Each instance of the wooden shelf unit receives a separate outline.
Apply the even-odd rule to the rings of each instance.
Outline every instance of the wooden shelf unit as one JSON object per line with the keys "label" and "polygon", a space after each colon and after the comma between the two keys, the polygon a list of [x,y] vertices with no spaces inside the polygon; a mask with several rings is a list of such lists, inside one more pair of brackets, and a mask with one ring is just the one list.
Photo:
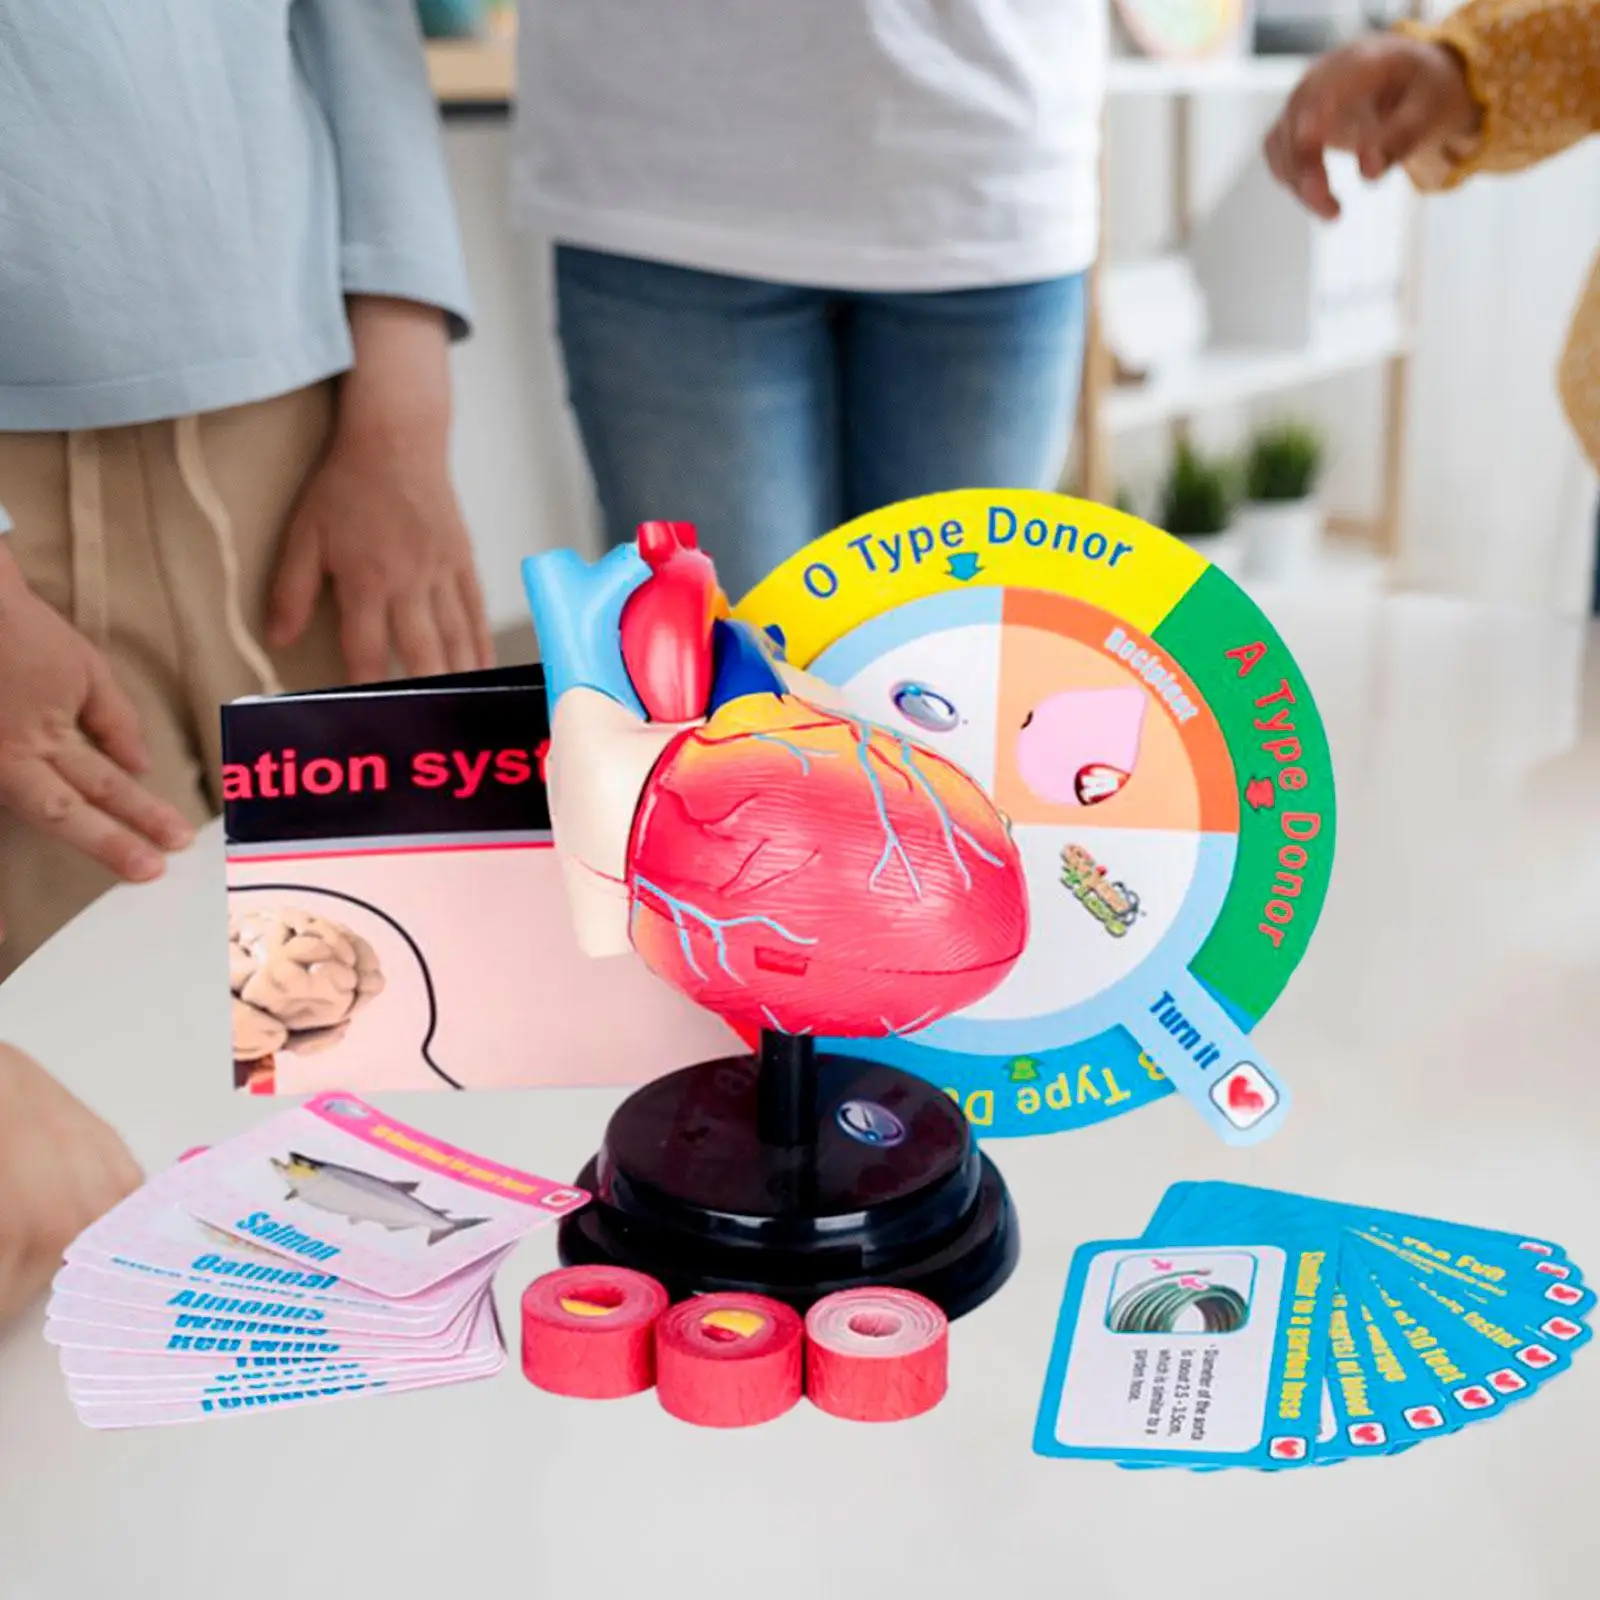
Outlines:
{"label": "wooden shelf unit", "polygon": [[435,97],[445,109],[474,108],[486,110],[508,109],[513,96],[515,77],[515,46],[513,38],[489,37],[471,40],[432,40],[425,45],[428,70]]}
{"label": "wooden shelf unit", "polygon": [[[1140,384],[1116,384],[1112,355],[1104,342],[1099,306],[1103,258],[1091,274],[1088,326],[1072,472],[1078,490],[1090,499],[1111,504],[1116,493],[1113,441],[1118,434],[1166,423],[1180,439],[1190,418],[1212,407],[1238,404],[1304,387],[1341,373],[1370,368],[1384,369],[1384,420],[1379,508],[1371,525],[1351,518],[1330,518],[1330,530],[1368,541],[1385,562],[1398,557],[1403,533],[1405,407],[1415,314],[1418,232],[1413,219],[1397,326],[1383,334],[1289,351],[1211,349],[1181,368]],[[1192,100],[1202,96],[1289,95],[1309,63],[1305,58],[1246,56],[1193,63],[1117,56],[1109,65],[1108,98],[1165,97],[1175,101],[1172,210],[1181,244],[1186,234],[1189,215],[1190,112]],[[1104,224],[1110,168],[1103,154],[1101,200]]]}

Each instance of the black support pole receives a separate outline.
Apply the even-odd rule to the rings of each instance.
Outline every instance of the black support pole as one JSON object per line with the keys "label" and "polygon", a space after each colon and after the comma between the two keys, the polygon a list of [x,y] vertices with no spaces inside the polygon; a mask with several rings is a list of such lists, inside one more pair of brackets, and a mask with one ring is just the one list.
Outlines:
{"label": "black support pole", "polygon": [[817,1120],[817,1088],[814,1039],[763,1030],[758,1067],[757,1096],[758,1132],[764,1144],[793,1148],[814,1144]]}

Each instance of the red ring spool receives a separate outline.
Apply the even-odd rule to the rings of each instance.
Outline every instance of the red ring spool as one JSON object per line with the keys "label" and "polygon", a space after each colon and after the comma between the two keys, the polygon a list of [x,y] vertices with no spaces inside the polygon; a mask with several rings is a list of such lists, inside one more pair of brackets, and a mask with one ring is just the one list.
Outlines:
{"label": "red ring spool", "polygon": [[678,1303],[656,1325],[657,1390],[662,1407],[678,1419],[702,1426],[729,1428],[768,1422],[791,1409],[801,1397],[803,1386],[803,1323],[794,1309],[764,1296],[740,1293],[709,1293]]}
{"label": "red ring spool", "polygon": [[529,1382],[549,1392],[578,1398],[609,1399],[640,1393],[655,1382],[653,1333],[657,1321],[670,1302],[666,1290],[651,1277],[627,1269],[603,1266],[559,1268],[531,1282],[522,1295],[522,1369]]}
{"label": "red ring spool", "polygon": [[948,1389],[948,1320],[940,1308],[920,1295],[901,1289],[868,1287],[837,1292],[817,1302],[806,1316],[806,1394],[818,1408],[834,1416],[865,1422],[897,1421],[920,1415],[940,1403]]}

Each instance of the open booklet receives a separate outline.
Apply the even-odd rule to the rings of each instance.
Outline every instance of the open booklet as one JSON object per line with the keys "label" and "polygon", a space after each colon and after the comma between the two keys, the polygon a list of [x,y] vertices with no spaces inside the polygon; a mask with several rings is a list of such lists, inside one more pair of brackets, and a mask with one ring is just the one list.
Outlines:
{"label": "open booklet", "polygon": [[572,932],[540,769],[548,726],[542,670],[526,667],[323,693],[240,700],[222,710],[233,1073],[236,1086],[257,1093],[630,1084],[742,1047],[725,1026],[651,974],[633,954],[597,961],[582,955]]}

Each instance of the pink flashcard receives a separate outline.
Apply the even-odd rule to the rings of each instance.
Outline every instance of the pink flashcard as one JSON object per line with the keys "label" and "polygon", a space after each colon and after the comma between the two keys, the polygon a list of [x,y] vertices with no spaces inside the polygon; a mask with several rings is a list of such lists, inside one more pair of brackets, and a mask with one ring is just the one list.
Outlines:
{"label": "pink flashcard", "polygon": [[502,1345],[492,1302],[487,1295],[475,1309],[470,1336],[460,1354],[407,1361],[357,1359],[316,1361],[264,1372],[192,1367],[189,1363],[161,1361],[161,1374],[129,1375],[110,1366],[118,1358],[91,1351],[78,1372],[68,1374],[69,1395],[79,1407],[118,1404],[174,1405],[231,1394],[265,1393],[343,1385],[408,1385],[428,1379],[443,1381],[498,1368]]}
{"label": "pink flashcard", "polygon": [[75,1345],[58,1346],[59,1365],[69,1381],[81,1376],[114,1376],[151,1381],[163,1380],[178,1373],[196,1381],[207,1373],[227,1371],[249,1374],[274,1374],[303,1372],[311,1368],[327,1368],[341,1362],[341,1358],[306,1354],[295,1356],[220,1352],[127,1352]]}
{"label": "pink flashcard", "polygon": [[75,1377],[68,1380],[69,1394],[92,1402],[121,1397],[165,1403],[195,1395],[302,1387],[309,1382],[393,1380],[442,1375],[483,1362],[486,1352],[471,1345],[459,1355],[412,1361],[395,1361],[361,1358],[350,1361],[324,1361],[264,1374],[201,1371],[170,1375],[166,1379],[128,1378],[111,1375]]}
{"label": "pink flashcard", "polygon": [[313,1381],[300,1388],[203,1397],[171,1405],[123,1399],[114,1404],[77,1404],[77,1414],[89,1428],[110,1429],[171,1425],[283,1406],[290,1407],[374,1394],[397,1393],[493,1376],[505,1366],[503,1350],[492,1362],[473,1369],[459,1367],[448,1376],[431,1375],[419,1378],[378,1379],[348,1383]]}
{"label": "pink flashcard", "polygon": [[492,1339],[481,1349],[473,1349],[433,1362],[315,1362],[295,1370],[251,1376],[247,1373],[199,1373],[168,1381],[109,1376],[67,1379],[67,1392],[75,1403],[102,1405],[119,1400],[136,1400],[154,1405],[177,1405],[185,1400],[220,1394],[257,1394],[276,1389],[303,1389],[309,1384],[375,1384],[381,1382],[415,1382],[425,1378],[450,1378],[451,1374],[472,1371],[499,1360],[499,1342]]}
{"label": "pink flashcard", "polygon": [[388,1389],[420,1387],[468,1380],[498,1372],[504,1364],[504,1352],[498,1345],[489,1356],[435,1363],[396,1365],[373,1364],[346,1370],[320,1367],[268,1383],[119,1388],[99,1382],[69,1384],[69,1399],[81,1416],[115,1408],[146,1408],[166,1410],[189,1407],[203,1401],[240,1400],[253,1395],[270,1399],[299,1396],[310,1390],[322,1392],[335,1388],[360,1392],[382,1392]]}
{"label": "pink flashcard", "polygon": [[349,1308],[402,1325],[415,1322],[425,1327],[442,1327],[454,1319],[488,1281],[510,1250],[502,1250],[404,1300],[392,1300],[198,1221],[170,1197],[177,1168],[156,1177],[84,1233],[67,1249],[65,1262],[160,1284],[205,1286],[220,1294],[266,1295],[281,1301],[303,1301],[330,1308]]}
{"label": "pink flashcard", "polygon": [[202,1222],[375,1292],[397,1298],[418,1294],[511,1245],[526,1233],[583,1206],[589,1198],[583,1191],[492,1162],[434,1139],[347,1095],[325,1094],[175,1168],[163,1190]]}
{"label": "pink flashcard", "polygon": [[263,1318],[228,1317],[180,1312],[174,1314],[106,1304],[57,1293],[50,1301],[43,1337],[52,1345],[138,1353],[202,1353],[218,1355],[311,1355],[333,1358],[373,1357],[393,1360],[458,1355],[466,1348],[476,1309],[469,1306],[446,1330],[431,1336],[410,1338],[361,1333],[346,1335],[332,1329],[302,1328]]}
{"label": "pink flashcard", "polygon": [[[168,1322],[179,1315],[198,1315],[273,1321],[286,1328],[318,1330],[330,1337],[351,1337],[361,1334],[410,1339],[426,1339],[442,1332],[461,1314],[460,1307],[444,1304],[425,1316],[397,1318],[382,1304],[323,1303],[251,1290],[248,1286],[229,1290],[218,1285],[142,1275],[83,1264],[67,1264],[57,1275],[52,1286],[58,1297],[101,1303],[102,1310],[95,1320],[124,1327],[113,1308],[133,1309],[163,1317]],[[481,1267],[470,1269],[473,1296],[479,1293],[488,1279]]]}
{"label": "pink flashcard", "polygon": [[[168,1394],[204,1393],[303,1385],[312,1379],[321,1382],[354,1374],[385,1373],[402,1365],[406,1370],[429,1370],[433,1363],[380,1363],[361,1360],[311,1360],[285,1364],[275,1369],[241,1370],[219,1366],[217,1362],[205,1363],[182,1360],[132,1357],[127,1354],[62,1347],[61,1355],[75,1357],[75,1367],[88,1370],[67,1371],[69,1393],[75,1396],[134,1396],[154,1400]],[[148,1359],[153,1369],[135,1373],[116,1370],[95,1371],[96,1364],[126,1363],[136,1359]]]}

